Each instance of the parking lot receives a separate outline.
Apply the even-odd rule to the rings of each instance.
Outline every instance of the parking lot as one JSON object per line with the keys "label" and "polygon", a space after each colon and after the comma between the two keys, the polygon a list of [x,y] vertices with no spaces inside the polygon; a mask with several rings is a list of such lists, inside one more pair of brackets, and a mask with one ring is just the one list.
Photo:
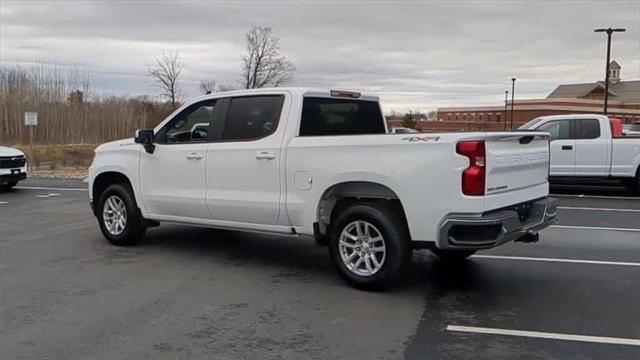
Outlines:
{"label": "parking lot", "polygon": [[0,194],[0,348],[4,358],[113,359],[300,359],[484,359],[507,358],[540,359],[640,359],[640,201],[614,189],[585,189],[576,191],[559,187],[559,223],[541,233],[539,244],[512,243],[474,256],[464,263],[446,264],[425,250],[416,252],[407,280],[398,288],[381,294],[350,289],[335,273],[326,251],[310,241],[294,238],[168,225],[149,230],[146,241],[136,247],[120,248],[107,245],[89,209],[85,184],[79,181],[27,180],[13,191]]}

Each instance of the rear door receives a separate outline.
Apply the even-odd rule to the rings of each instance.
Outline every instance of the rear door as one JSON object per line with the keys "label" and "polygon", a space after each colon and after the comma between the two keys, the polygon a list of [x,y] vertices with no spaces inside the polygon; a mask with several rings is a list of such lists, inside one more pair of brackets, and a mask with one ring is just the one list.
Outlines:
{"label": "rear door", "polygon": [[280,165],[282,161],[281,148],[286,118],[291,99],[288,93],[231,97],[225,99],[224,129],[221,140],[211,143],[208,148],[206,174],[207,189],[206,203],[213,220],[272,225],[277,223],[280,209]]}
{"label": "rear door", "polygon": [[607,135],[609,131],[602,127],[608,125],[608,122],[603,124],[597,119],[575,119],[575,176],[595,176],[599,177],[608,176],[609,171],[610,151],[611,151],[610,140]]}
{"label": "rear door", "polygon": [[535,130],[549,132],[551,136],[550,143],[550,169],[549,174],[552,176],[575,176],[575,164],[576,158],[575,147],[576,143],[573,135],[574,131],[573,121],[569,119],[561,119],[545,122]]}

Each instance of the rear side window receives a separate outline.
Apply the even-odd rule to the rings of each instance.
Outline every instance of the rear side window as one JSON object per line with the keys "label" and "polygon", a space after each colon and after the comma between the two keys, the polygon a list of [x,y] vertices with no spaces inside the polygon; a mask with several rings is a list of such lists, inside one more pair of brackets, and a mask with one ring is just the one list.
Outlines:
{"label": "rear side window", "polygon": [[346,99],[305,97],[303,103],[303,107],[300,131],[300,136],[352,135],[361,134],[382,134],[386,133],[384,122],[378,103],[375,101],[369,101]]}
{"label": "rear side window", "polygon": [[581,119],[576,121],[576,139],[592,139],[600,137],[600,122],[596,119]]}
{"label": "rear side window", "polygon": [[236,97],[231,99],[223,133],[223,140],[255,140],[267,136],[275,131],[277,127],[281,112],[284,96],[280,95],[269,95],[267,96],[258,96]]}
{"label": "rear side window", "polygon": [[571,124],[570,120],[558,120],[556,121],[551,121],[544,124],[537,128],[536,130],[542,131],[549,132],[553,139],[571,139],[571,134],[570,127],[571,129]]}

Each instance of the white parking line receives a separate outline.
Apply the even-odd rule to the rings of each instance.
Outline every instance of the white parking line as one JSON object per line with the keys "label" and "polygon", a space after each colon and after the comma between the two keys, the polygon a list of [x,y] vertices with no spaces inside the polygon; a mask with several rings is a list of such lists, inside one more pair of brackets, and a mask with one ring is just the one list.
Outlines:
{"label": "white parking line", "polygon": [[596,211],[606,211],[627,212],[640,212],[640,209],[631,209],[609,208],[604,208],[582,207],[560,206],[556,207],[559,209],[575,210]]}
{"label": "white parking line", "polygon": [[0,204],[8,204],[8,202],[4,201],[0,201]]}
{"label": "white parking line", "polygon": [[588,198],[609,199],[620,199],[637,200],[638,198],[639,197],[618,196],[607,196],[591,195],[577,194],[579,195],[567,194],[550,194],[550,196],[555,197],[565,197],[584,198]]}
{"label": "white parking line", "polygon": [[88,191],[88,189],[84,188],[65,188],[47,187],[43,187],[23,186],[18,186],[14,188],[16,189],[33,190],[48,190],[69,191]]}
{"label": "white parking line", "polygon": [[610,261],[590,260],[578,259],[556,258],[529,257],[515,256],[487,255],[473,255],[472,258],[496,259],[528,261],[547,262],[574,263],[582,264],[603,265],[626,266],[631,266],[640,267],[640,263],[634,262],[620,262]]}
{"label": "white parking line", "polygon": [[598,227],[584,226],[562,225],[551,225],[550,228],[555,228],[574,229],[597,230],[613,231],[632,232],[640,232],[640,228],[630,228],[608,227]]}
{"label": "white parking line", "polygon": [[640,346],[640,339],[593,336],[580,335],[556,333],[532,331],[513,330],[496,328],[492,328],[465,326],[449,325],[446,328],[447,331],[458,332],[513,336],[549,339],[557,340],[574,341],[622,345]]}

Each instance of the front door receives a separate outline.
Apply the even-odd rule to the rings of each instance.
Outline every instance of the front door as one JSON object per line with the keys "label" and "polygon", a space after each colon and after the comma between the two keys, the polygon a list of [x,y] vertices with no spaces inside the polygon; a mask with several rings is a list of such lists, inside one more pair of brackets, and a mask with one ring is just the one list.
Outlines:
{"label": "front door", "polygon": [[555,120],[547,122],[538,127],[537,130],[551,133],[550,150],[550,176],[574,176],[575,172],[575,141],[572,136],[573,130],[572,128],[573,124],[571,120],[567,119]]}
{"label": "front door", "polygon": [[235,97],[224,99],[226,110],[222,140],[210,143],[207,156],[207,189],[206,202],[214,220],[271,225],[277,223],[280,209],[280,166],[282,166],[281,146],[285,125],[280,119],[286,117],[287,111],[281,110],[288,107],[284,95],[263,95]]}
{"label": "front door", "polygon": [[151,154],[143,150],[140,161],[140,183],[144,206],[149,213],[154,215],[209,219],[210,215],[205,203],[206,185],[206,165],[207,149],[209,145],[209,132],[215,128],[214,123],[216,116],[216,100],[211,99],[194,103],[180,112],[155,134],[155,151]]}

